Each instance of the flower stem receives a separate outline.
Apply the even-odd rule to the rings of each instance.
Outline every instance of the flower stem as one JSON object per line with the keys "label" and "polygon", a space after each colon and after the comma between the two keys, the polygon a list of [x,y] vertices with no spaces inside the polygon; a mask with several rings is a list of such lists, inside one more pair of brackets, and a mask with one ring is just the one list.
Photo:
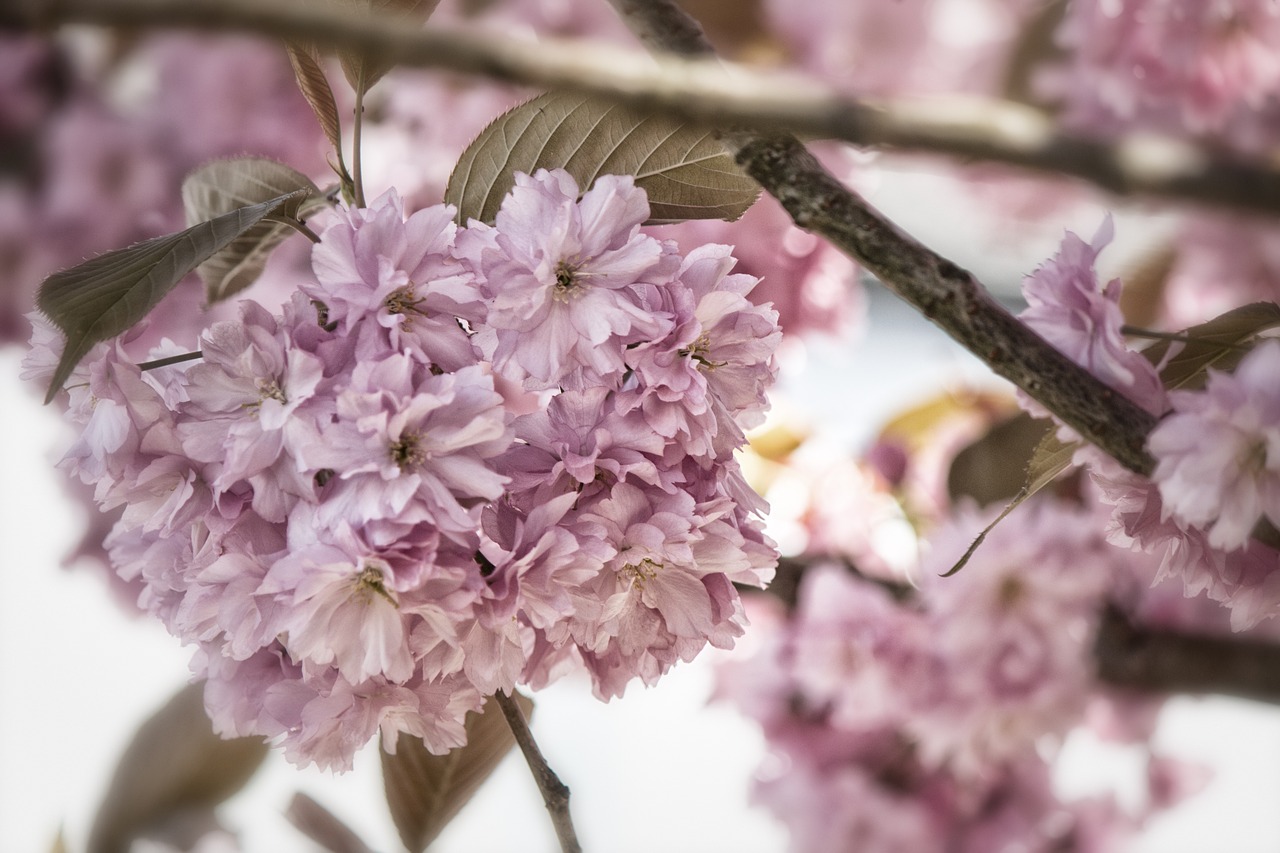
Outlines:
{"label": "flower stem", "polygon": [[499,691],[494,697],[502,711],[523,753],[537,785],[542,794],[545,805],[554,825],[563,853],[582,853],[569,812],[569,790],[547,763],[536,743],[521,711],[511,696]]}

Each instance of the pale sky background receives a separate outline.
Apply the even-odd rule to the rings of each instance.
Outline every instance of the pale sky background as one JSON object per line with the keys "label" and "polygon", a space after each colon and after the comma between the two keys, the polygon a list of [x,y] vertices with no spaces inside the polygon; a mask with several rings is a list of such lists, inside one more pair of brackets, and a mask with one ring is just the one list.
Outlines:
{"label": "pale sky background", "polygon": [[[55,414],[17,381],[19,352],[0,349],[0,408],[4,424],[0,452],[0,569],[8,581],[0,598],[0,853],[48,851],[61,825],[74,852],[81,847],[118,755],[138,724],[186,682],[188,654],[152,620],[128,616],[115,604],[95,570],[59,568],[83,524],[82,510],[66,501],[53,462],[70,437]],[[602,853],[772,853],[786,849],[785,829],[746,801],[750,779],[766,753],[758,729],[727,706],[707,704],[715,661],[707,654],[647,690],[635,685],[624,699],[605,706],[592,698],[585,680],[569,679],[540,694],[533,730],[551,763],[573,789],[576,824],[585,849]],[[1280,849],[1280,709],[1238,701],[1179,699],[1166,708],[1156,741],[1166,751],[1213,766],[1218,773],[1208,789],[1169,818],[1152,825],[1141,853],[1264,852]],[[983,375],[975,362],[883,293],[871,299],[872,313],[858,342],[816,341],[805,361],[791,364],[782,384],[789,406],[822,422],[844,424],[837,438],[854,448],[894,411],[960,379]],[[277,754],[226,812],[242,833],[245,849],[257,853],[313,849],[280,815],[295,791],[303,790],[336,812],[378,850],[399,849],[382,797],[376,754],[367,749],[346,776],[296,771]],[[552,852],[557,848],[541,800],[519,755],[513,753],[433,848],[441,853]],[[1030,257],[992,257],[989,241],[975,240],[966,216],[949,223],[930,217],[919,235],[965,264],[1010,275],[1051,254],[1063,226],[1057,223]],[[1141,757],[1080,738],[1069,743],[1061,776],[1065,789],[1077,792],[1134,779]],[[907,222],[936,207],[937,188],[926,179],[912,179],[911,186],[882,201]],[[1101,216],[1094,210],[1067,224],[1089,237]]]}

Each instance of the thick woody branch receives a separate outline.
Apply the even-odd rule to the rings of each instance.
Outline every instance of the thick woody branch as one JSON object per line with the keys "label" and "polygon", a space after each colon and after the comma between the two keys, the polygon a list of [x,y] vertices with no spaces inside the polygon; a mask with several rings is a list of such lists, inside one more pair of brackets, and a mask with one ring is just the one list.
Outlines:
{"label": "thick woody branch", "polygon": [[886,286],[943,329],[997,373],[1014,383],[1086,438],[1135,472],[1149,474],[1154,464],[1144,448],[1146,437],[1155,426],[1155,418],[1062,354],[1001,306],[970,273],[921,245],[829,174],[804,146],[791,136],[755,137],[736,133],[738,163],[783,205],[799,226],[821,235],[876,275]]}
{"label": "thick woody branch", "polygon": [[[1210,636],[1135,625],[1119,608],[1109,605],[1103,609],[1092,647],[1094,670],[1100,680],[1111,685],[1144,692],[1228,695],[1280,705],[1280,644],[1239,636]],[[767,594],[783,600],[789,611],[795,609],[804,574],[818,562],[842,565],[852,577],[885,590],[901,602],[911,602],[918,590],[864,575],[854,566],[836,557],[801,557],[780,559],[777,576],[765,592],[743,587],[746,594]]]}
{"label": "thick woody branch", "polygon": [[[1004,309],[971,274],[917,242],[827,172],[805,146],[790,134],[735,130],[722,134],[725,142],[745,170],[784,206],[798,226],[819,234],[863,265],[887,286],[991,367],[1131,470],[1146,474],[1154,467],[1144,443],[1156,419],[1128,399],[1116,393],[1050,345]],[[609,0],[646,46],[702,57],[714,56],[708,42],[685,39],[667,44],[667,33],[697,26],[670,0]]]}
{"label": "thick woody branch", "polygon": [[1094,655],[1099,677],[1104,681],[1120,686],[1147,691],[1223,694],[1280,704],[1280,645],[1235,637],[1209,637],[1135,626],[1118,610],[1107,608],[1095,642]]}
{"label": "thick woody branch", "polygon": [[8,0],[0,5],[0,28],[36,29],[76,23],[143,29],[172,28],[254,32],[273,37],[311,40],[324,47],[365,48],[406,65],[452,69],[532,85],[573,89],[718,125],[750,127],[762,131],[786,130],[809,137],[839,139],[864,147],[937,154],[1017,166],[1049,174],[1074,176],[1112,192],[1220,205],[1249,212],[1280,216],[1280,171],[1265,163],[1237,159],[1168,137],[1138,135],[1106,143],[1059,132],[1050,116],[1017,103],[962,97],[878,100],[843,97],[810,80],[715,63],[695,21],[664,3],[624,2],[613,4],[647,44],[668,55],[658,62],[644,55],[588,43],[537,43],[455,30],[413,31],[315,5],[294,7],[237,0]]}

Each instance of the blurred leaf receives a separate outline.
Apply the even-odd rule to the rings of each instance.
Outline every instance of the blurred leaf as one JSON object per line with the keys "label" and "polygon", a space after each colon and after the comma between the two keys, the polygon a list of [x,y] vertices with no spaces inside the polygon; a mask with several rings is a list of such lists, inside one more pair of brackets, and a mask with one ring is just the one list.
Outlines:
{"label": "blurred leaf", "polygon": [[1040,3],[1033,13],[1016,31],[1011,49],[1008,50],[1002,90],[1007,99],[1035,106],[1044,106],[1042,90],[1046,87],[1036,85],[1037,74],[1048,65],[1057,63],[1066,53],[1058,41],[1058,31],[1066,13],[1067,0],[1049,0]]}
{"label": "blurred leaf", "polygon": [[[516,743],[498,703],[490,699],[480,713],[471,712],[466,718],[467,744],[444,755],[434,755],[427,750],[420,739],[401,733],[397,742],[395,755],[382,752],[384,783],[389,808],[403,844],[413,853],[421,853],[461,809]],[[516,692],[514,698],[527,719],[533,710],[532,700]]]}
{"label": "blurred leaf", "polygon": [[91,853],[114,853],[128,850],[132,841],[151,827],[161,825],[179,813],[212,808],[240,790],[247,783],[267,755],[268,747],[260,738],[223,739],[214,733],[203,707],[203,684],[188,685],[140,727],[115,768],[108,792],[96,815],[87,850]]}
{"label": "blurred leaf", "polygon": [[1003,418],[1018,410],[1010,395],[962,389],[935,395],[899,413],[881,429],[877,440],[893,442],[913,453],[936,442],[938,432],[961,419],[979,417],[988,422],[994,418]]}
{"label": "blurred leaf", "polygon": [[779,421],[753,432],[749,437],[749,450],[767,460],[784,463],[809,437],[809,431],[794,422]]}
{"label": "blurred leaf", "polygon": [[69,853],[69,849],[66,842],[64,829],[60,827],[57,834],[50,846],[49,853]]}
{"label": "blurred leaf", "polygon": [[770,25],[762,0],[679,0],[679,5],[699,22],[718,55],[741,62],[780,62],[786,59],[785,45]]}
{"label": "blurred leaf", "polygon": [[1020,413],[996,424],[988,432],[955,455],[948,474],[948,491],[953,501],[965,496],[973,498],[980,505],[985,506],[998,500],[1008,500],[1020,492],[1027,479],[1027,460],[1033,458],[1040,444],[1052,426],[1047,420],[1035,419],[1025,413]]}
{"label": "blurred leaf", "polygon": [[50,275],[42,284],[37,297],[37,306],[66,336],[66,345],[52,379],[44,402],[50,403],[81,359],[97,343],[118,335],[140,321],[185,275],[278,209],[296,209],[306,194],[301,190],[230,212],[177,233],[159,237],[104,254],[72,268]]}
{"label": "blurred leaf", "polygon": [[1060,441],[1053,432],[1048,432],[1039,442],[1026,469],[1024,485],[996,518],[982,530],[956,564],[941,576],[950,577],[962,569],[985,539],[988,534],[1015,509],[1050,483],[1060,474],[1071,466],[1071,461],[1079,442],[1067,444]]}
{"label": "blurred leaf", "polygon": [[[266,158],[246,157],[215,160],[190,173],[183,183],[182,194],[187,225],[191,226],[241,208],[300,191],[306,191],[295,209],[292,205],[279,212],[300,219],[325,203],[320,191],[308,177],[285,165]],[[207,303],[211,304],[224,300],[248,287],[261,275],[271,251],[293,231],[289,225],[267,218],[245,231],[199,266],[197,271],[205,285]]]}
{"label": "blurred leaf", "polygon": [[286,812],[287,819],[298,829],[310,839],[332,853],[373,853],[372,849],[352,830],[331,812],[315,800],[304,793],[299,792],[295,794]]}
{"label": "blurred leaf", "polygon": [[651,213],[648,225],[696,219],[737,219],[756,201],[760,187],[737,166],[710,129],[687,124],[668,116],[638,111],[577,94],[549,93],[515,107],[491,123],[463,153],[449,180],[444,201],[456,206],[461,223],[471,218],[492,224],[505,195],[513,188],[515,172],[534,173],[539,169],[565,168],[584,192],[602,174],[631,175],[648,196]]}
{"label": "blurred leaf", "polygon": [[[290,43],[286,47],[299,89],[313,110],[325,135],[336,154],[340,165],[342,164],[342,143],[341,124],[334,94],[319,62],[318,52],[309,45]],[[345,180],[345,165],[338,174]]]}
{"label": "blurred leaf", "polygon": [[1175,266],[1178,256],[1175,246],[1171,243],[1162,243],[1123,270],[1120,276],[1123,286],[1120,297],[1121,312],[1127,323],[1139,326],[1144,326],[1156,323],[1164,307],[1164,298],[1170,274]]}
{"label": "blurred leaf", "polygon": [[[338,8],[357,14],[379,17],[417,27],[425,23],[438,4],[439,0],[335,0]],[[339,50],[338,56],[348,83],[359,93],[366,92],[393,67],[393,63],[385,61],[382,57],[356,50]]]}
{"label": "blurred leaf", "polygon": [[484,13],[501,0],[458,0],[457,6],[458,10],[463,17],[473,17]]}
{"label": "blurred leaf", "polygon": [[[1280,304],[1261,302],[1236,308],[1207,322],[1187,329],[1177,336],[1186,339],[1181,350],[1173,356],[1161,371],[1161,380],[1167,389],[1198,390],[1203,388],[1207,379],[1207,371],[1210,367],[1220,371],[1232,371],[1257,341],[1250,340],[1260,332],[1280,326]],[[1154,364],[1159,364],[1174,341],[1162,339],[1141,353]]]}

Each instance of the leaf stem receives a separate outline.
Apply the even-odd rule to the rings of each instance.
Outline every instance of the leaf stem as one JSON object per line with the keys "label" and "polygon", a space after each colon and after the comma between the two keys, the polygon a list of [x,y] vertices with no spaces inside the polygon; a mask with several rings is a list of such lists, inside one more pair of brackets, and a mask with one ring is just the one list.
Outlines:
{"label": "leaf stem", "polygon": [[287,226],[293,230],[302,234],[313,243],[319,244],[322,239],[301,220],[290,216],[282,216],[280,217],[270,217],[271,221]]}
{"label": "leaf stem", "polygon": [[355,207],[364,208],[366,204],[364,193],[362,171],[362,152],[361,147],[364,112],[364,99],[366,88],[364,76],[365,72],[362,66],[356,88],[356,101],[354,111],[352,166],[352,178]]}
{"label": "leaf stem", "polygon": [[150,370],[185,362],[199,359],[204,356],[201,350],[194,351],[142,363],[137,365],[140,370],[145,372]]}
{"label": "leaf stem", "polygon": [[554,825],[563,853],[582,853],[569,812],[569,790],[547,763],[535,741],[521,710],[511,696],[499,691],[494,696],[508,723],[543,797],[545,805]]}

